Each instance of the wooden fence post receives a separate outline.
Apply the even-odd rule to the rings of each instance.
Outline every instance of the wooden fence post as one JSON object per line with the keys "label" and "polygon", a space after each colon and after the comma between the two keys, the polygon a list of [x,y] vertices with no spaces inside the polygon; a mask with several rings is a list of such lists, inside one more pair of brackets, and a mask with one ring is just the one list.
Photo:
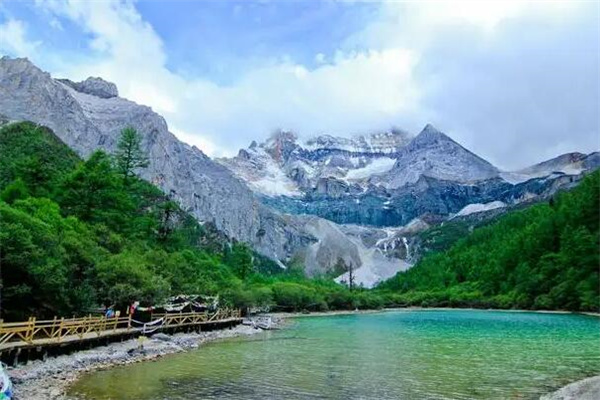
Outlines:
{"label": "wooden fence post", "polygon": [[[83,317],[83,321],[78,324],[76,328],[76,331],[78,335],[80,338],[81,340],[83,337],[83,333],[87,324],[86,325],[86,321],[87,317]],[[82,327],[83,324],[83,329],[79,329]],[[82,325],[79,325],[80,324]]]}
{"label": "wooden fence post", "polygon": [[49,334],[50,339],[54,339],[57,325],[57,318],[55,315],[53,318],[52,327]]}
{"label": "wooden fence post", "polygon": [[61,320],[59,329],[58,338],[58,342],[61,342],[62,340],[63,331],[64,327],[64,317],[62,317]]}
{"label": "wooden fence post", "polygon": [[29,329],[27,337],[28,337],[28,342],[31,343],[33,342],[33,338],[35,330],[35,324],[36,318],[34,317],[30,317],[29,325]]}

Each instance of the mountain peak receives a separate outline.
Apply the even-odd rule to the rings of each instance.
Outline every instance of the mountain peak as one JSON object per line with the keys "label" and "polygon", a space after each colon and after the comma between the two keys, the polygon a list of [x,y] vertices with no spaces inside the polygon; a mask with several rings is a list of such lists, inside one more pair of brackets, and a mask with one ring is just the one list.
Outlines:
{"label": "mountain peak", "polygon": [[430,123],[427,123],[425,127],[423,128],[422,132],[437,132],[442,133]]}
{"label": "mountain peak", "polygon": [[269,138],[267,142],[281,143],[288,142],[294,142],[298,139],[297,135],[293,132],[288,130],[282,129],[278,129],[273,132]]}
{"label": "mountain peak", "polygon": [[265,149],[277,162],[281,162],[285,161],[297,146],[296,142],[298,138],[296,134],[288,130],[283,130],[281,129],[274,132],[265,144]]}
{"label": "mountain peak", "polygon": [[5,55],[0,58],[0,63],[7,63],[18,64],[34,66],[32,62],[26,57],[20,57],[22,58],[17,57],[15,58]]}
{"label": "mountain peak", "polygon": [[0,69],[6,73],[20,74],[33,75],[45,75],[49,77],[51,76],[48,73],[43,71],[36,66],[27,58],[13,58],[8,56],[4,56],[0,58]]}
{"label": "mountain peak", "polygon": [[448,140],[454,142],[451,138],[436,128],[431,124],[427,124],[419,134],[415,138],[415,140],[422,141],[444,140]]}
{"label": "mountain peak", "polygon": [[433,178],[458,182],[470,182],[488,179],[498,175],[498,170],[488,162],[468,150],[429,123],[423,130],[401,151],[392,170],[383,179],[389,188],[398,188],[409,183],[417,182],[423,176],[428,176]]}

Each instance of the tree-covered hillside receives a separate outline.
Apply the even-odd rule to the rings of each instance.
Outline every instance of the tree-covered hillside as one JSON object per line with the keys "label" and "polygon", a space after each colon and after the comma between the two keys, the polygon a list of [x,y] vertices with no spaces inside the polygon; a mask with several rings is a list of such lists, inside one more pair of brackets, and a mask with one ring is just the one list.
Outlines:
{"label": "tree-covered hillside", "polygon": [[427,255],[413,268],[380,285],[379,290],[389,295],[392,302],[408,305],[493,307],[498,308],[553,309],[599,311],[599,274],[600,172],[595,172],[585,178],[581,184],[572,191],[560,193],[546,203],[534,205],[525,209],[508,213],[490,225],[479,227],[445,251]]}
{"label": "tree-covered hillside", "polygon": [[271,261],[255,254],[243,244],[230,242],[212,230],[199,224],[154,186],[136,177],[134,171],[145,166],[144,156],[139,150],[139,137],[129,129],[124,129],[118,151],[112,156],[98,150],[83,161],[49,130],[30,123],[18,123],[0,127],[0,232],[1,316],[8,320],[25,319],[32,315],[43,317],[80,315],[108,304],[124,307],[136,300],[148,305],[159,303],[169,295],[184,294],[219,294],[223,302],[236,306],[252,306],[279,305],[286,310],[368,307],[380,305],[371,300],[368,293],[361,291],[350,293],[347,289],[327,280],[309,280],[296,268],[283,272]]}

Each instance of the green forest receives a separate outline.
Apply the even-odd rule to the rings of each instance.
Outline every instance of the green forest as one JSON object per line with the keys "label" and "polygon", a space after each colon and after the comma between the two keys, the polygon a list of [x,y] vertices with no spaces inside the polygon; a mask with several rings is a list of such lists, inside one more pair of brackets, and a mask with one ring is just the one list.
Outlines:
{"label": "green forest", "polygon": [[457,307],[540,309],[584,311],[599,311],[600,229],[600,171],[589,175],[572,191],[559,193],[547,202],[536,204],[522,210],[509,212],[487,226],[478,227],[455,243],[448,250],[428,254],[414,267],[381,284],[378,289],[389,296],[388,301],[403,305]]}
{"label": "green forest", "polygon": [[131,128],[124,128],[115,154],[96,151],[83,160],[46,128],[24,122],[0,127],[0,241],[1,317],[7,320],[22,320],[32,316],[43,317],[83,315],[110,303],[122,309],[135,300],[145,305],[159,304],[169,296],[180,294],[219,294],[222,304],[238,307],[270,307],[285,311],[348,309],[400,306],[432,306],[586,310],[598,310],[600,172],[590,175],[574,190],[558,194],[548,202],[510,213],[470,233],[451,224],[435,228],[434,234],[453,238],[441,240],[416,266],[371,290],[356,288],[352,290],[333,282],[330,276],[307,279],[300,264],[281,271],[274,262],[257,254],[245,245],[225,238],[208,224],[201,225],[160,190],[137,176],[149,163],[140,149],[140,135]]}

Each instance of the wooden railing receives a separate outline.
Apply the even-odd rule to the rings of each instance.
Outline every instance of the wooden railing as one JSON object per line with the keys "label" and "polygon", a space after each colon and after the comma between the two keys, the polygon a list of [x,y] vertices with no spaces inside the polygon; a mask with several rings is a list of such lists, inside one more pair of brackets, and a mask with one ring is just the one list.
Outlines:
{"label": "wooden railing", "polygon": [[[82,340],[86,338],[90,338],[90,334],[94,334],[98,337],[119,332],[138,331],[142,329],[131,316],[110,318],[91,316],[80,318],[55,318],[51,320],[37,320],[33,317],[25,322],[4,322],[0,319],[0,347],[8,347],[13,342],[23,342],[30,345],[36,343],[42,344],[59,343],[63,342],[67,337]],[[158,329],[171,328],[196,325],[230,319],[240,318],[240,310],[234,309],[219,309],[213,313],[204,312],[200,313],[196,312],[181,313],[153,314],[152,321],[164,319],[157,325]]]}
{"label": "wooden railing", "polygon": [[163,327],[166,328],[182,326],[198,325],[199,324],[213,322],[234,318],[240,318],[241,314],[240,310],[223,308],[224,309],[219,309],[214,313],[197,313],[193,312],[185,313],[180,313],[152,314],[152,320],[156,320],[164,317]]}

